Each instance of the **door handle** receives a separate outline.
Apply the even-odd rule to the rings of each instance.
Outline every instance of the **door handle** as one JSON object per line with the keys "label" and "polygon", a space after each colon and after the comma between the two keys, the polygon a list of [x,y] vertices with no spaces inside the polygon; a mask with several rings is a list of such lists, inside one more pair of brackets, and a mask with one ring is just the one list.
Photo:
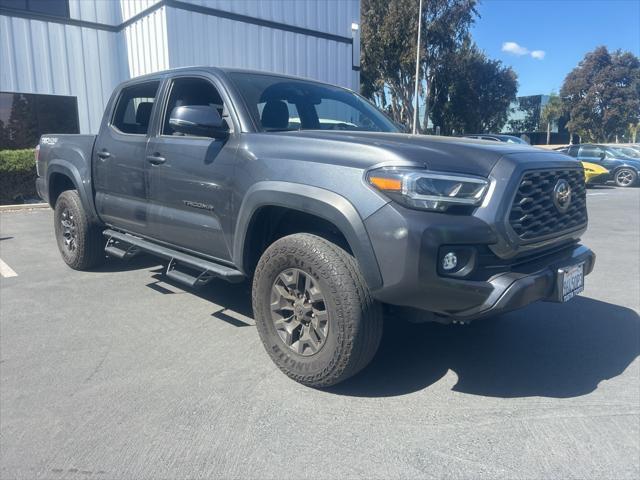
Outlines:
{"label": "door handle", "polygon": [[153,165],[160,165],[166,162],[166,159],[158,154],[157,152],[156,154],[150,155],[146,157],[148,162],[152,164]]}
{"label": "door handle", "polygon": [[110,157],[111,156],[109,152],[105,150],[103,150],[98,152],[97,151],[97,156],[102,159],[104,160]]}

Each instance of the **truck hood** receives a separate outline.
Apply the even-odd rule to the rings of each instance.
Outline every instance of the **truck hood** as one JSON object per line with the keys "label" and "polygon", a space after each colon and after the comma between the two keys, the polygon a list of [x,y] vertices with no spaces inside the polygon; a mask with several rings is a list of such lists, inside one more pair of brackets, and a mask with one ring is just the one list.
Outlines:
{"label": "truck hood", "polygon": [[302,156],[303,160],[342,165],[365,169],[380,165],[418,166],[432,170],[475,175],[487,177],[499,159],[508,156],[515,164],[530,163],[534,169],[536,163],[554,161],[574,164],[579,162],[566,155],[529,146],[462,138],[392,133],[329,131],[304,130],[288,132],[269,132],[255,135],[261,138],[263,146],[267,143],[274,146],[269,155],[299,160]]}

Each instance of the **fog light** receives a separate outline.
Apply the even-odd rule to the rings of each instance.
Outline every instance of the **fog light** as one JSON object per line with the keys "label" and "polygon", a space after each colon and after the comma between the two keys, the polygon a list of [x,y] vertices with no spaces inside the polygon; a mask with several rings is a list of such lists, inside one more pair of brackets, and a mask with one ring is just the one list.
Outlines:
{"label": "fog light", "polygon": [[442,263],[442,267],[445,271],[449,271],[454,269],[457,265],[458,262],[456,254],[453,252],[448,252],[443,258]]}

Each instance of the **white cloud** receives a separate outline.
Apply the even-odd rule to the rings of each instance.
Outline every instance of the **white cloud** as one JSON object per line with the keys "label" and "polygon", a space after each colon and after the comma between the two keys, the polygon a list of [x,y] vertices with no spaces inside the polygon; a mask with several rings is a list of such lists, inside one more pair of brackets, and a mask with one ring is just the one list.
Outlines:
{"label": "white cloud", "polygon": [[533,58],[538,60],[542,60],[545,58],[546,52],[542,50],[535,50],[531,51],[527,48],[515,42],[504,42],[502,45],[502,51],[513,55],[520,56],[529,55]]}
{"label": "white cloud", "polygon": [[515,42],[504,42],[502,45],[502,51],[513,54],[518,56],[527,55],[529,52],[529,50]]}
{"label": "white cloud", "polygon": [[535,59],[541,60],[545,58],[546,52],[542,50],[535,50],[531,52],[531,57],[533,57]]}

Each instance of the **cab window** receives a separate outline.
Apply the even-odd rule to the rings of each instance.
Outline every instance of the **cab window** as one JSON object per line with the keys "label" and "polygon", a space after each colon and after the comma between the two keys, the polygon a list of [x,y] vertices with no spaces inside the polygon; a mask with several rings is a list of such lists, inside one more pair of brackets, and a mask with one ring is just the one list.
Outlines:
{"label": "cab window", "polygon": [[581,146],[578,155],[578,159],[599,159],[602,152],[600,148],[595,146],[591,146],[587,145],[588,146]]}
{"label": "cab window", "polygon": [[155,102],[160,81],[154,81],[135,85],[123,88],[120,94],[115,110],[112,122],[112,126],[123,133],[145,135],[148,133],[153,106]]}
{"label": "cab window", "polygon": [[189,136],[189,135],[175,131],[170,124],[169,119],[174,108],[182,106],[209,106],[216,109],[223,120],[229,117],[222,99],[214,85],[205,79],[199,78],[179,78],[172,81],[171,91],[164,115],[162,135],[181,136]]}

